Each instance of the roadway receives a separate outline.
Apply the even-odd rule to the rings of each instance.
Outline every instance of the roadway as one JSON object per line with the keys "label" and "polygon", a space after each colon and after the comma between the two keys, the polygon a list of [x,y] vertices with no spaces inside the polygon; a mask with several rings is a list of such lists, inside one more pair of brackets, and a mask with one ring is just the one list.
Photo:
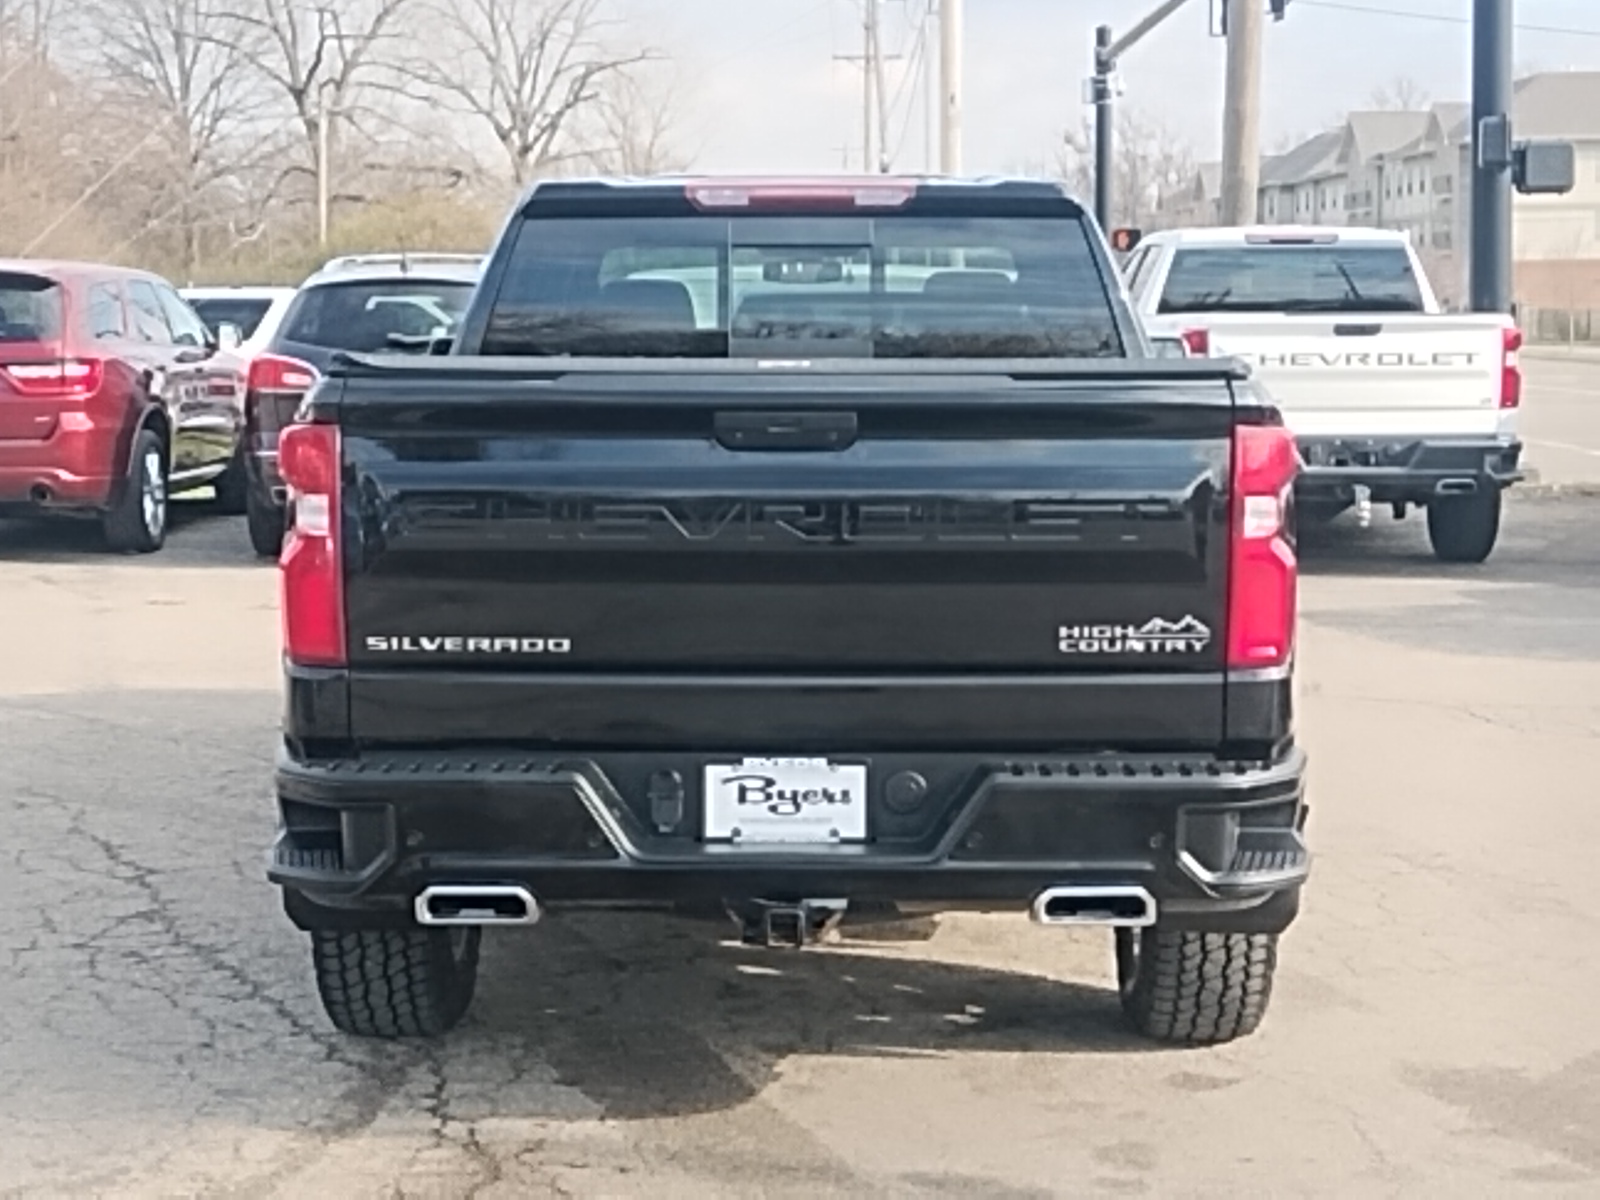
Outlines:
{"label": "roadway", "polygon": [[[1301,922],[1284,938],[1278,992],[1259,1036],[1215,1051],[1155,1051],[1118,1027],[1107,937],[1035,929],[1019,918],[950,919],[929,943],[851,944],[800,954],[743,950],[668,919],[568,919],[488,938],[479,1001],[467,1026],[439,1045],[354,1043],[332,1033],[314,1000],[304,948],[263,879],[277,700],[274,573],[250,559],[240,523],[185,514],[166,554],[147,560],[109,560],[92,551],[91,531],[0,526],[0,601],[8,637],[0,702],[0,1130],[0,1193],[24,1195],[469,1196],[1272,1196],[1575,1195],[1600,1193],[1599,883],[1589,858],[1600,837],[1600,497],[1532,493],[1511,503],[1504,544],[1484,569],[1442,568],[1430,559],[1418,521],[1309,534],[1299,717],[1312,758],[1314,874]],[[1532,419],[1561,380],[1577,377],[1537,368]]]}

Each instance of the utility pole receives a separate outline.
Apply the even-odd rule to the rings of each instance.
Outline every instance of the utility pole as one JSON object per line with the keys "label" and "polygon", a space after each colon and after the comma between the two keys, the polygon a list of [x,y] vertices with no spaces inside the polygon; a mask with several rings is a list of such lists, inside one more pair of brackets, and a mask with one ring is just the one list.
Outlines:
{"label": "utility pole", "polygon": [[331,130],[332,108],[329,102],[327,80],[319,90],[318,144],[317,159],[317,190],[319,247],[325,250],[329,243],[330,205]]}
{"label": "utility pole", "polygon": [[[883,52],[881,37],[881,27],[877,5],[879,0],[868,0],[871,80],[875,93],[877,121],[877,140],[878,152],[875,170],[886,174],[890,168],[890,154],[889,105],[884,70],[886,58]],[[874,169],[869,163],[869,170]]]}
{"label": "utility pole", "polygon": [[940,169],[942,174],[953,175],[962,172],[962,120],[963,0],[940,0],[940,73],[942,93],[940,108]]}
{"label": "utility pole", "polygon": [[938,122],[940,86],[935,47],[937,9],[934,0],[928,0],[924,11],[922,37],[922,62],[924,93],[924,170],[931,175],[937,170],[936,131]]}
{"label": "utility pole", "polygon": [[1510,115],[1513,87],[1513,0],[1473,0],[1473,38],[1471,238],[1469,288],[1471,307],[1476,312],[1507,312],[1511,309],[1513,144]]}
{"label": "utility pole", "polygon": [[1265,11],[1260,0],[1227,0],[1227,61],[1224,117],[1221,216],[1223,225],[1247,225],[1256,222],[1260,167],[1260,119],[1262,46]]}
{"label": "utility pole", "polygon": [[863,73],[863,170],[869,173],[874,170],[874,134],[875,130],[874,107],[874,79],[876,71],[876,32],[877,10],[876,0],[865,0],[864,8],[863,53],[861,58]]}
{"label": "utility pole", "polygon": [[863,127],[862,168],[865,173],[888,171],[888,116],[883,65],[887,58],[897,58],[901,56],[884,56],[881,46],[878,0],[865,0],[863,20],[863,50],[861,54],[839,54],[834,56],[837,61],[860,64],[863,72],[862,123]]}

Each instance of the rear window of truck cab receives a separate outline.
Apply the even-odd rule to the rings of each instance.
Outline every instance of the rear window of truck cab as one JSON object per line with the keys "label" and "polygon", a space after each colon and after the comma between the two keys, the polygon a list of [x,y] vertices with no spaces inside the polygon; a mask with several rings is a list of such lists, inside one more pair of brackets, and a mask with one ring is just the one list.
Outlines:
{"label": "rear window of truck cab", "polygon": [[1402,245],[1351,245],[1335,242],[1324,244],[1260,244],[1178,247],[1159,300],[1159,313],[1335,311],[1422,312],[1424,302],[1409,254]]}
{"label": "rear window of truck cab", "polygon": [[666,357],[771,357],[792,353],[813,357],[942,358],[1029,357],[1121,357],[1124,353],[1100,267],[1083,221],[1071,218],[851,214],[528,217],[521,222],[503,280],[490,310],[482,352],[490,355]]}

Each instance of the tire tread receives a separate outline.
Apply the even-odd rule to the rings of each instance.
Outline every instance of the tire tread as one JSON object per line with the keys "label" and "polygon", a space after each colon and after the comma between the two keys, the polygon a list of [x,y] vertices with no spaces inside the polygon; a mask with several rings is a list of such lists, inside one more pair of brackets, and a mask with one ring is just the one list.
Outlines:
{"label": "tire tread", "polygon": [[1277,957],[1278,935],[1183,931],[1153,927],[1143,931],[1137,971],[1130,982],[1127,967],[1119,954],[1124,1012],[1139,1032],[1158,1041],[1190,1045],[1210,1045],[1228,1042],[1255,1032],[1268,1007]]}

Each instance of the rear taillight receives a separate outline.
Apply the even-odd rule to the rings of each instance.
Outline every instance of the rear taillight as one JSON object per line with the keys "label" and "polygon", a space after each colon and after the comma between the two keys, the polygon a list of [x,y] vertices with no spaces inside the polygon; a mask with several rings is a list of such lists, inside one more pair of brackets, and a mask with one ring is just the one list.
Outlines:
{"label": "rear taillight", "polygon": [[1502,346],[1503,350],[1499,407],[1503,409],[1514,409],[1520,406],[1523,382],[1519,355],[1524,339],[1522,332],[1515,327],[1502,330]]}
{"label": "rear taillight", "polygon": [[1198,328],[1184,330],[1180,335],[1181,340],[1188,355],[1192,357],[1208,357],[1210,353],[1210,338],[1208,329]]}
{"label": "rear taillight", "polygon": [[1299,467],[1298,449],[1291,433],[1281,426],[1241,426],[1235,430],[1233,445],[1227,666],[1237,669],[1280,667],[1289,661],[1293,650],[1297,602],[1297,560],[1290,517],[1293,483]]}
{"label": "rear taillight", "polygon": [[278,468],[289,490],[289,523],[280,561],[280,572],[284,653],[292,663],[309,666],[344,666],[347,660],[341,545],[341,445],[338,427],[324,424],[292,424],[282,431],[278,445]]}
{"label": "rear taillight", "polygon": [[104,360],[85,358],[71,358],[41,363],[14,363],[0,367],[0,372],[6,376],[15,390],[30,397],[69,398],[91,395],[98,391],[104,379],[105,365]]}
{"label": "rear taillight", "polygon": [[317,380],[319,375],[314,366],[299,360],[279,355],[263,355],[252,360],[249,371],[248,386],[251,391],[308,391]]}

